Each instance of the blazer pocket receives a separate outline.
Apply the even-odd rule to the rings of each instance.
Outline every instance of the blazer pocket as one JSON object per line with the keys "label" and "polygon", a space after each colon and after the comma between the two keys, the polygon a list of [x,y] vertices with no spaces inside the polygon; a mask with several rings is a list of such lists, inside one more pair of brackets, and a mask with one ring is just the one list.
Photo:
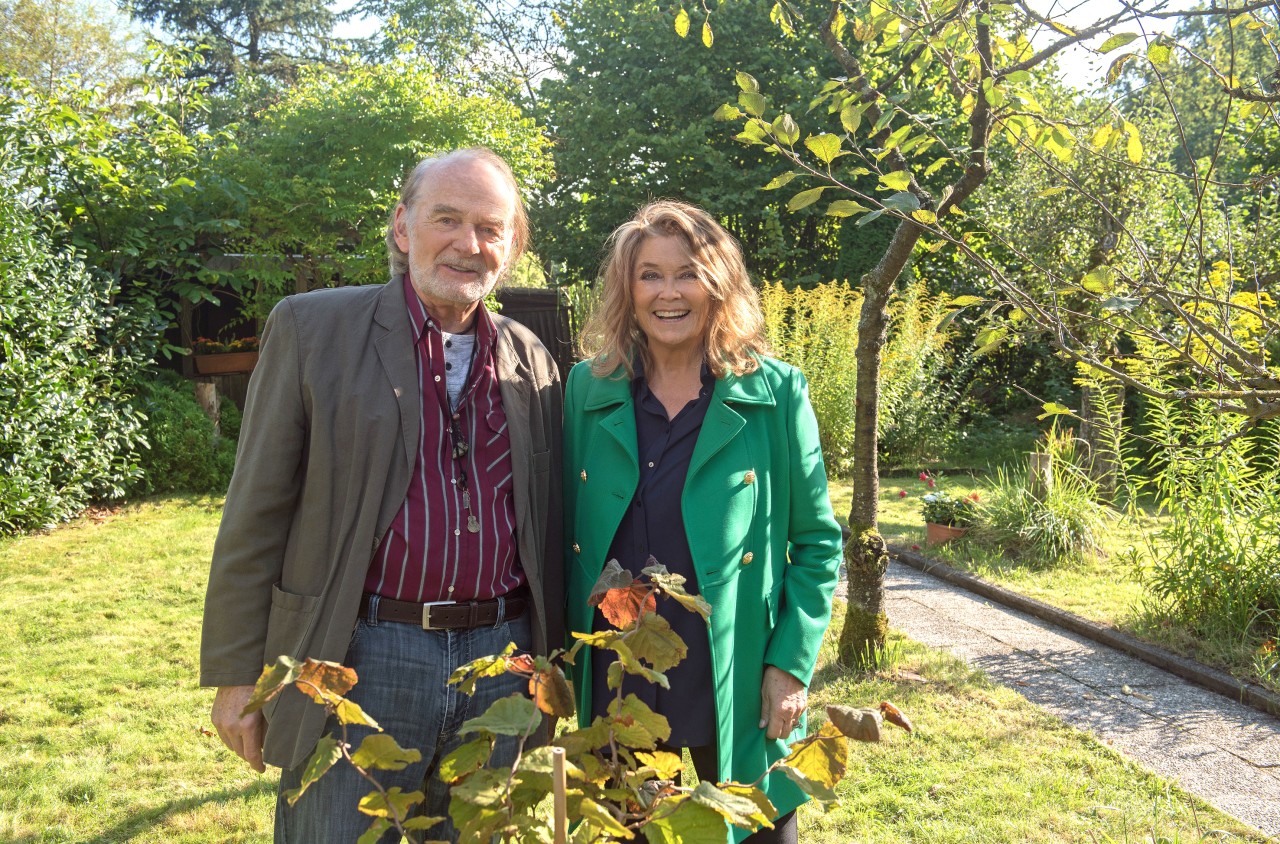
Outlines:
{"label": "blazer pocket", "polygon": [[[286,655],[299,660],[307,655],[302,652],[321,602],[320,598],[285,591],[277,584],[272,586],[272,601],[266,637],[264,658],[268,664],[273,664],[278,656]],[[283,695],[278,695],[266,704],[263,710],[265,718],[270,721]]]}
{"label": "blazer pocket", "polygon": [[547,473],[550,469],[551,459],[550,449],[532,453],[532,470],[534,474],[542,474]]}

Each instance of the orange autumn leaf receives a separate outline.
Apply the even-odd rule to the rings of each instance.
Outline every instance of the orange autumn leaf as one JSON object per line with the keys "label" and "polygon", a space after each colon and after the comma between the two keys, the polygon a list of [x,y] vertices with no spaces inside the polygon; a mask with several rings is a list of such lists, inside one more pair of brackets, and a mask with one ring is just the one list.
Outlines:
{"label": "orange autumn leaf", "polygon": [[507,670],[523,674],[530,674],[535,671],[535,667],[533,657],[527,654],[521,654],[507,658]]}
{"label": "orange autumn leaf", "polygon": [[883,700],[880,704],[880,711],[886,721],[902,728],[908,732],[913,732],[913,726],[909,718],[899,710],[892,704]]}
{"label": "orange autumn leaf", "polygon": [[609,589],[602,597],[599,606],[606,619],[616,628],[623,629],[633,625],[643,613],[650,613],[656,611],[656,597],[648,586],[637,580],[628,587]]}

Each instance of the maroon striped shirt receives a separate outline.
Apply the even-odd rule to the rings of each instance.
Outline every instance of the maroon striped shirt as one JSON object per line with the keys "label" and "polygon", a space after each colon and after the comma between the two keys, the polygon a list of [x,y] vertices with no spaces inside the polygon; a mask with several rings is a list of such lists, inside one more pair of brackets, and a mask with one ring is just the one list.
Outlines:
{"label": "maroon striped shirt", "polygon": [[[364,590],[390,598],[415,602],[485,600],[509,593],[526,583],[516,555],[515,516],[509,433],[493,357],[498,333],[486,309],[479,307],[475,322],[476,346],[469,376],[455,410],[457,425],[470,448],[465,457],[454,459],[446,389],[444,336],[419,299],[407,275],[403,278],[404,294],[414,332],[421,410],[420,434],[413,475],[406,499],[374,553]],[[462,480],[464,471],[470,494],[471,510],[463,507]],[[468,515],[474,514],[479,524],[479,533],[468,531]]]}

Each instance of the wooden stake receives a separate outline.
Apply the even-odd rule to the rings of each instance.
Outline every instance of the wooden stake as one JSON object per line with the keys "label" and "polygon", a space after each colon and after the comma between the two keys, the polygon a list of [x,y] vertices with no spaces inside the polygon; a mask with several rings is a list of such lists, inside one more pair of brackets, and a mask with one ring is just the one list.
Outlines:
{"label": "wooden stake", "polygon": [[554,844],[566,844],[567,838],[566,778],[565,773],[565,749],[560,747],[556,747],[552,749],[553,761],[553,795],[554,817]]}

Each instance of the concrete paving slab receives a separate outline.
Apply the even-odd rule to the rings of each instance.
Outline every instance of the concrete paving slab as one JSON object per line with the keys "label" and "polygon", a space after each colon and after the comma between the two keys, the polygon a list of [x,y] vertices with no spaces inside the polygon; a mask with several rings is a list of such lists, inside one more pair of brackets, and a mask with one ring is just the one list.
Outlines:
{"label": "concrete paving slab", "polygon": [[916,641],[952,653],[1077,728],[1088,731],[1119,752],[1264,833],[1280,840],[1280,718],[1253,709],[1086,637],[973,594],[916,569],[893,562],[886,578],[886,608],[891,625]]}

